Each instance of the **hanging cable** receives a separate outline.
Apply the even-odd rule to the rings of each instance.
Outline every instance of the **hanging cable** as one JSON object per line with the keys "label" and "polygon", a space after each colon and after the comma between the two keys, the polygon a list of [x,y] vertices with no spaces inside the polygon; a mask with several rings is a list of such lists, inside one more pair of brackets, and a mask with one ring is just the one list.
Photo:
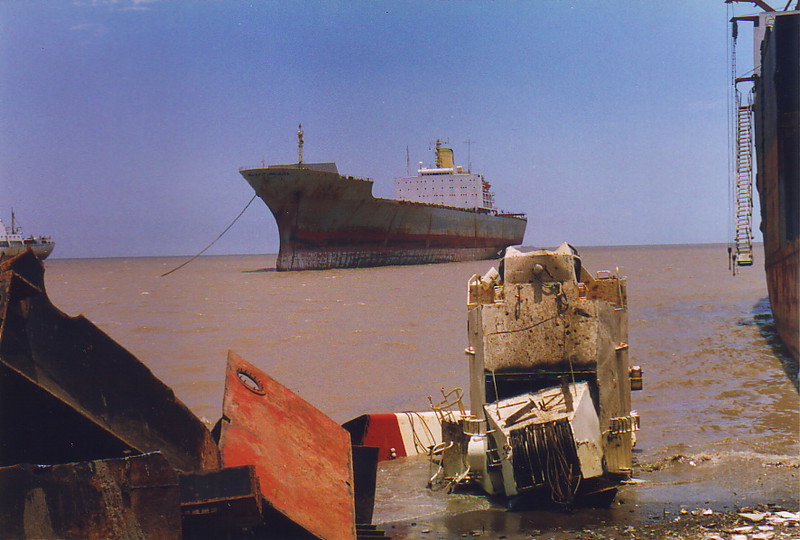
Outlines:
{"label": "hanging cable", "polygon": [[729,76],[727,88],[727,137],[728,143],[727,148],[728,152],[727,169],[728,206],[727,219],[727,237],[729,248],[729,258],[732,251],[733,237],[733,151],[732,147],[733,143],[733,94],[735,86],[735,68],[736,22],[732,20],[732,7],[728,4],[727,9],[728,20],[730,21],[730,32],[726,38],[726,44],[728,60]]}
{"label": "hanging cable", "polygon": [[232,222],[210,243],[201,251],[178,266],[164,273],[159,277],[164,277],[176,271],[185,266],[200,256],[212,246],[234,225],[256,198],[256,193],[250,200]]}

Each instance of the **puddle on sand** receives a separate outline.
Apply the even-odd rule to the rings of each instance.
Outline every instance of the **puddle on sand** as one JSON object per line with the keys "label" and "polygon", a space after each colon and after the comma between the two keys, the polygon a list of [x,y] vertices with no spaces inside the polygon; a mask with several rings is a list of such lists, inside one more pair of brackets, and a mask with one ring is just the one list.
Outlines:
{"label": "puddle on sand", "polygon": [[674,456],[638,470],[635,483],[621,485],[615,500],[606,508],[587,508],[508,511],[503,500],[489,498],[479,492],[450,494],[425,488],[430,474],[427,457],[414,457],[381,463],[379,469],[374,522],[394,539],[482,537],[486,538],[527,539],[554,531],[584,531],[614,525],[636,525],[644,523],[671,522],[687,511],[710,510],[715,513],[736,511],[743,507],[771,504],[797,511],[799,506],[796,494],[800,485],[800,459],[789,456],[769,456],[746,453],[704,454]]}

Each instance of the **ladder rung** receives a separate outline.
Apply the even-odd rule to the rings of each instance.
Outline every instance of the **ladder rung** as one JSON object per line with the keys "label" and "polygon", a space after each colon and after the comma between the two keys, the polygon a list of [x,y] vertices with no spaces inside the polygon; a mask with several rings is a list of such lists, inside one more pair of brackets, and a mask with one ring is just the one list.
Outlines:
{"label": "ladder rung", "polygon": [[749,104],[737,106],[736,145],[735,153],[736,165],[736,184],[735,188],[736,206],[735,217],[736,231],[735,235],[736,257],[736,266],[747,266],[752,265],[752,209],[753,205],[752,188],[753,159],[752,154],[752,106]]}

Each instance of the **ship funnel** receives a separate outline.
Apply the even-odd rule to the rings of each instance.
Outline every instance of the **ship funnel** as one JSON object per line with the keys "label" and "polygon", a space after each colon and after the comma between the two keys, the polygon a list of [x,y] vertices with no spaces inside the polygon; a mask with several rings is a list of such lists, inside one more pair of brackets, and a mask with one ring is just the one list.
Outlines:
{"label": "ship funnel", "polygon": [[443,148],[437,146],[436,155],[436,168],[454,168],[454,163],[453,150],[449,148]]}

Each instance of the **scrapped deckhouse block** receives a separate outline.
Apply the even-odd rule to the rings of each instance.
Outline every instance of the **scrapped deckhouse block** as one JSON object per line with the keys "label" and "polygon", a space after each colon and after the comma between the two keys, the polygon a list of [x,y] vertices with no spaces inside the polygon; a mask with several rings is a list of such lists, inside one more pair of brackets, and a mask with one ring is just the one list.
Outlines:
{"label": "scrapped deckhouse block", "polygon": [[503,471],[504,491],[508,497],[530,489],[546,486],[568,492],[575,489],[581,478],[594,478],[603,475],[603,451],[599,420],[589,390],[588,384],[584,382],[561,387],[554,387],[501,400],[485,406],[485,412],[489,431]]}
{"label": "scrapped deckhouse block", "polygon": [[436,407],[442,424],[442,445],[431,457],[440,466],[434,482],[453,486],[470,481],[477,482],[487,493],[510,497],[534,492],[566,506],[579,496],[614,489],[615,482],[632,474],[632,449],[639,424],[638,414],[631,410],[630,388],[641,388],[641,368],[628,366],[626,279],[606,272],[594,277],[587,271],[575,249],[564,243],[554,251],[540,250],[524,253],[509,247],[498,268],[471,278],[468,284],[468,346],[466,354],[470,375],[469,407]]}

